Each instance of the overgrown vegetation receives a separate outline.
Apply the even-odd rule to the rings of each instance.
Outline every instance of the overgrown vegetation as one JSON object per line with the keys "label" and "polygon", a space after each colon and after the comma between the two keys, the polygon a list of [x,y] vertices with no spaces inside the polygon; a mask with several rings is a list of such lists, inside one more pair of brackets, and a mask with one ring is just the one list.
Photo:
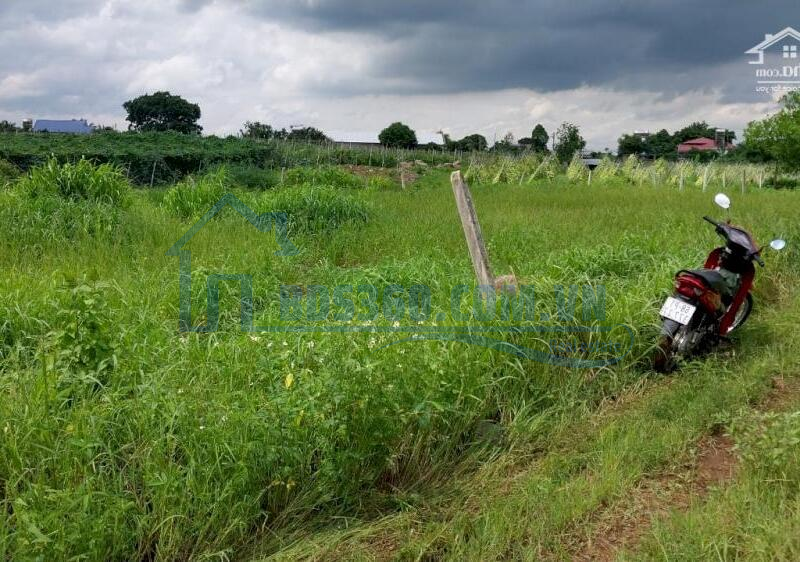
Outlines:
{"label": "overgrown vegetation", "polygon": [[[784,326],[793,324],[799,306],[792,289],[800,278],[797,247],[766,256],[769,267],[759,274],[753,318],[733,343],[737,356],[720,355],[690,364],[667,385],[649,371],[646,361],[657,332],[657,310],[676,270],[699,263],[716,239],[699,218],[714,211],[709,195],[685,178],[685,189],[633,189],[640,162],[605,163],[590,185],[569,181],[555,158],[475,160],[469,168],[475,201],[496,274],[510,271],[537,288],[537,312],[557,310],[556,286],[603,283],[607,296],[606,324],[628,324],[636,336],[631,352],[616,366],[579,372],[453,341],[405,341],[393,333],[239,332],[239,282],[220,281],[220,332],[179,334],[178,258],[163,255],[195,218],[230,190],[258,212],[285,211],[290,218],[290,236],[302,252],[293,258],[275,256],[276,241],[233,213],[209,224],[192,239],[192,325],[205,323],[208,274],[252,274],[254,324],[269,327],[280,324],[280,285],[295,285],[314,295],[314,286],[424,284],[431,288],[431,316],[422,326],[448,325],[451,287],[475,282],[445,170],[428,170],[412,188],[363,189],[363,178],[320,164],[304,170],[277,169],[268,191],[235,180],[233,168],[205,166],[168,190],[126,190],[122,170],[79,161],[64,167],[50,161],[0,194],[0,238],[0,552],[5,559],[177,559],[324,556],[328,547],[351,559],[389,535],[410,558],[512,558],[557,547],[558,538],[604,503],[628,492],[641,474],[667,465],[708,428],[753,399],[773,371],[794,372],[798,366]],[[798,237],[798,204],[792,192],[751,189],[733,194],[736,221],[751,227],[758,239]],[[624,406],[641,398],[624,416],[593,419],[596,410],[619,399]],[[540,334],[513,334],[515,344],[541,346]],[[508,460],[483,479],[480,464],[500,457]],[[443,492],[471,503],[450,509]],[[660,186],[676,171],[658,164]],[[394,297],[382,293],[375,302],[381,311]],[[363,544],[348,542],[357,531],[371,538]],[[522,467],[529,469],[519,480],[503,481]],[[364,326],[394,326],[387,317]],[[118,191],[128,206],[109,203]]]}
{"label": "overgrown vegetation", "polygon": [[211,208],[226,192],[230,186],[227,168],[223,166],[197,177],[189,176],[181,182],[168,190],[163,198],[163,206],[175,215],[184,218],[194,217],[198,218]]}

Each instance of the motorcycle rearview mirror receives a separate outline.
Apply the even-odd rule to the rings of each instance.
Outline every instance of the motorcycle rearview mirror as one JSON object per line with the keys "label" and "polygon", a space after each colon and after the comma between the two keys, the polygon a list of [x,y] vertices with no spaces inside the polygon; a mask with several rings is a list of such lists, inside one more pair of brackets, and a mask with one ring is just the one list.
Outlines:
{"label": "motorcycle rearview mirror", "polygon": [[731,202],[729,197],[723,193],[718,193],[714,198],[714,202],[720,207],[726,210],[730,208]]}
{"label": "motorcycle rearview mirror", "polygon": [[783,249],[786,245],[786,241],[782,239],[775,239],[770,242],[770,247],[774,250],[779,251]]}

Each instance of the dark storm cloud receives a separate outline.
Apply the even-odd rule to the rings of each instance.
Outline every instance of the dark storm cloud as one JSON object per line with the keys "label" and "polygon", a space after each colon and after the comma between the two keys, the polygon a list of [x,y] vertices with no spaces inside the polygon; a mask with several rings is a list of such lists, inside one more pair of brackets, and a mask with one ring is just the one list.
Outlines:
{"label": "dark storm cloud", "polygon": [[[746,64],[743,52],[762,39],[764,33],[775,32],[789,25],[800,26],[800,3],[796,0],[768,0],[764,2],[736,2],[729,0],[682,0],[663,2],[608,0],[585,2],[502,0],[238,0],[238,4],[259,17],[318,32],[362,32],[366,40],[388,45],[366,70],[370,78],[386,79],[386,89],[405,93],[474,91],[521,87],[544,91],[567,89],[583,85],[658,90],[668,94],[718,85],[742,77],[722,75],[717,67],[737,61]],[[183,0],[186,8],[199,9],[210,0]],[[336,85],[334,89],[358,91],[363,84]],[[380,80],[369,83],[380,91]]]}

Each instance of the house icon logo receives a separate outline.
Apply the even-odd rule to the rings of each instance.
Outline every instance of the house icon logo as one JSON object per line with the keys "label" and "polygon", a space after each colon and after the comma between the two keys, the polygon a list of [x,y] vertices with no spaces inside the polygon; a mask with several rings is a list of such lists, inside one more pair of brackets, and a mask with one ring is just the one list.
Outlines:
{"label": "house icon logo", "polygon": [[779,52],[782,53],[782,58],[787,62],[798,62],[798,48],[800,45],[800,32],[791,27],[788,27],[775,34],[766,34],[764,40],[757,45],[746,51],[745,54],[756,55],[758,59],[749,61],[749,64],[756,64],[760,65],[764,63],[764,55],[766,51],[774,47],[779,48]]}
{"label": "house icon logo", "polygon": [[208,300],[207,305],[207,325],[198,327],[192,327],[191,316],[191,252],[183,248],[209,221],[227,206],[232,208],[261,232],[268,232],[274,229],[279,248],[275,255],[282,256],[296,256],[299,252],[288,238],[288,215],[283,212],[266,213],[258,215],[231,193],[227,193],[212,207],[167,251],[165,255],[179,257],[179,280],[180,294],[179,331],[184,332],[215,332],[219,322],[219,282],[223,280],[238,280],[240,284],[241,318],[241,330],[246,331],[253,331],[252,275],[221,273],[209,274],[206,280]]}

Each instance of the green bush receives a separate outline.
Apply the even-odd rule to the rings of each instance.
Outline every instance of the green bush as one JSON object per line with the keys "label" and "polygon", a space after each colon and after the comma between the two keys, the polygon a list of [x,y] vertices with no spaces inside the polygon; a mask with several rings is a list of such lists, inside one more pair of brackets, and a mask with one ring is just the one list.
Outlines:
{"label": "green bush", "polygon": [[80,281],[63,291],[67,296],[67,303],[60,308],[56,314],[58,329],[50,334],[52,352],[55,358],[54,365],[58,373],[57,390],[61,399],[66,402],[102,389],[108,382],[108,375],[117,365],[116,346],[112,336],[111,324],[101,289],[102,284],[90,284]]}
{"label": "green bush", "polygon": [[59,164],[55,158],[51,158],[43,165],[34,167],[26,178],[20,180],[21,189],[32,198],[37,198],[54,196],[60,198],[74,200],[84,200],[103,203],[122,205],[129,200],[130,186],[122,169],[117,166],[109,164],[96,165],[83,158],[75,163]]}
{"label": "green bush", "polygon": [[368,183],[368,187],[375,190],[380,191],[392,190],[397,187],[397,183],[390,178],[384,175],[374,175],[369,178]]}
{"label": "green bush", "polygon": [[250,189],[268,189],[277,185],[279,181],[279,176],[275,171],[248,165],[235,165],[227,167],[230,179],[232,184]]}
{"label": "green bush", "polygon": [[318,233],[333,230],[345,224],[364,223],[369,219],[369,208],[361,198],[345,193],[331,186],[318,186],[304,185],[284,189],[271,193],[260,202],[261,212],[286,212],[289,217],[289,233]]}
{"label": "green bush", "polygon": [[318,168],[304,167],[292,168],[286,172],[284,183],[290,185],[320,185],[329,186],[337,188],[359,188],[364,187],[364,181],[353,174],[334,166],[327,166]]}
{"label": "green bush", "polygon": [[164,197],[162,204],[168,211],[177,216],[184,218],[197,217],[203,214],[221,198],[230,186],[227,168],[220,167],[197,178],[190,176],[169,190]]}
{"label": "green bush", "polygon": [[12,163],[2,159],[0,159],[0,187],[6,185],[20,176],[21,172],[18,167],[13,164]]}

